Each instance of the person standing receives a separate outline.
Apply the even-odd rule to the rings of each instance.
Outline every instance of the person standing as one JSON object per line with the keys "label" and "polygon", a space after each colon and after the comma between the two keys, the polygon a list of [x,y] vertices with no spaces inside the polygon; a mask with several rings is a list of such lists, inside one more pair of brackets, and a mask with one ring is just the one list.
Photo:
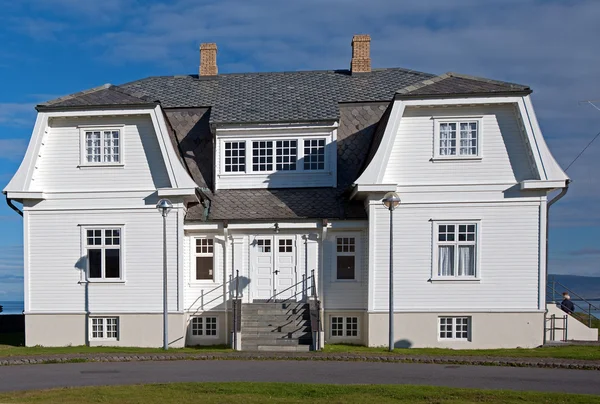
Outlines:
{"label": "person standing", "polygon": [[571,300],[570,295],[566,292],[565,292],[561,295],[563,295],[563,300],[560,305],[561,309],[568,314],[572,314],[575,310],[574,304]]}

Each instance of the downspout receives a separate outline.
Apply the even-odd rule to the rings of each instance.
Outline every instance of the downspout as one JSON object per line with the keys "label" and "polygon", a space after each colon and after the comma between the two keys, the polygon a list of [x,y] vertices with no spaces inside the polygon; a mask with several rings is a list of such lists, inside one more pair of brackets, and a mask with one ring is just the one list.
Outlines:
{"label": "downspout", "polygon": [[23,213],[19,208],[14,205],[12,199],[11,199],[5,194],[7,204],[10,208],[16,212],[22,217],[23,217]]}
{"label": "downspout", "polygon": [[[549,219],[550,207],[561,199],[567,194],[571,180],[567,179],[565,182],[565,186],[558,195],[553,198],[547,203],[546,212],[546,238],[545,242],[546,246],[545,253],[545,263],[546,265],[545,282],[544,286],[546,290],[544,290],[544,297],[547,293],[548,282],[549,264],[549,248],[548,250],[549,242]],[[546,327],[544,323],[544,332],[543,337],[544,345],[546,342]],[[548,311],[546,301],[545,310],[545,314],[544,319],[546,318]]]}

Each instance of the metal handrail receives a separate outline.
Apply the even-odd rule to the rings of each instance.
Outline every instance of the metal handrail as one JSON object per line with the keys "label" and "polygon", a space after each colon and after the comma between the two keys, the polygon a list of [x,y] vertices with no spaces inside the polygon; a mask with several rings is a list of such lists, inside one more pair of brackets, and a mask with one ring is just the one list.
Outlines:
{"label": "metal handrail", "polygon": [[[558,286],[565,292],[569,293],[569,295],[576,297],[577,300],[571,300],[576,308],[579,308],[581,312],[587,314],[588,318],[588,322],[587,326],[592,329],[592,325],[593,319],[600,322],[600,319],[593,314],[592,315],[592,311],[600,311],[600,307],[597,306],[570,289],[552,277],[551,280],[547,286],[547,297],[552,296],[550,300],[554,303],[557,303],[556,296],[556,286]],[[583,323],[585,323],[575,315],[574,318]],[[586,303],[587,307],[580,305],[581,302]],[[550,295],[549,293],[553,293]]]}
{"label": "metal handrail", "polygon": [[[278,291],[267,300],[267,302],[276,300],[276,296],[280,295],[285,292],[293,288],[295,288],[299,285],[302,285],[301,290],[296,292],[291,296],[282,300],[288,300],[292,297],[295,297],[301,293],[304,293],[308,288],[308,280],[312,278],[311,282],[312,296],[316,297],[315,286],[314,274],[314,270],[311,270],[312,274],[307,279],[303,274],[302,280],[292,285],[285,289]],[[306,283],[306,285],[303,284]]]}

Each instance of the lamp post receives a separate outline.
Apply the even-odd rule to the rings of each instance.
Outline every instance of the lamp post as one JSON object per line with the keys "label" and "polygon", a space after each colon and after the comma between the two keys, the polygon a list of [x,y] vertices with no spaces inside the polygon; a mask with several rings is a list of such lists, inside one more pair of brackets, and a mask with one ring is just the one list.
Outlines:
{"label": "lamp post", "polygon": [[167,251],[166,228],[166,219],[173,206],[170,200],[166,199],[162,199],[157,203],[156,207],[163,217],[163,349],[168,351],[168,317],[167,284],[167,278],[168,274],[167,269]]}
{"label": "lamp post", "polygon": [[388,192],[384,197],[382,201],[383,205],[390,211],[390,238],[389,261],[389,351],[393,351],[394,347],[394,303],[393,283],[394,285],[393,276],[393,211],[400,204],[400,199],[397,193],[393,192]]}

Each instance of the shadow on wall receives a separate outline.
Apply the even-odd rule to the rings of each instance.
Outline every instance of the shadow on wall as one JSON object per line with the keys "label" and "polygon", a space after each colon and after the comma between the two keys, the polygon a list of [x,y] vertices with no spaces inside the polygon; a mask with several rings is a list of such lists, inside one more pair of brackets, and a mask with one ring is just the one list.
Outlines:
{"label": "shadow on wall", "polygon": [[394,346],[394,348],[411,348],[413,344],[410,340],[403,339],[401,340],[395,341]]}

